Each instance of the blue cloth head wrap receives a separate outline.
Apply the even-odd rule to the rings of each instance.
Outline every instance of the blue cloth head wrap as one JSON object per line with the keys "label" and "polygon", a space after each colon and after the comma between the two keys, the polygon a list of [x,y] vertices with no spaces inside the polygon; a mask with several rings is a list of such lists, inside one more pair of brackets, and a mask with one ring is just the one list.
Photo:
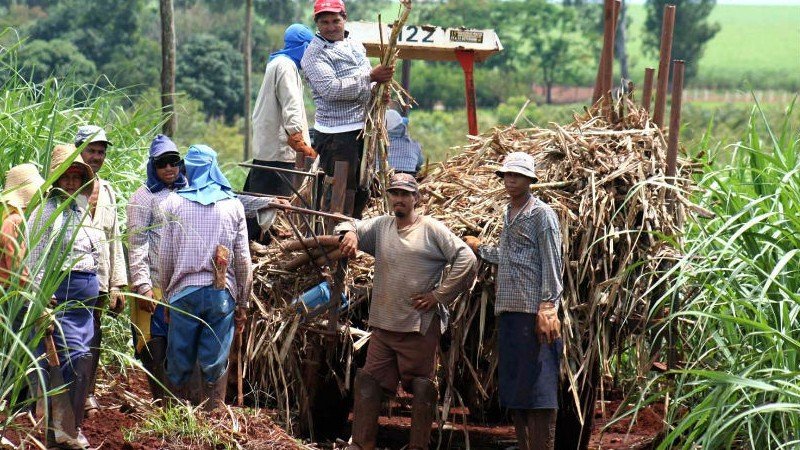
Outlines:
{"label": "blue cloth head wrap", "polygon": [[284,40],[285,44],[283,49],[273,53],[270,56],[269,61],[280,55],[291,58],[300,70],[300,62],[306,49],[313,38],[313,34],[309,28],[302,24],[295,23],[289,26],[286,30],[284,36]]}
{"label": "blue cloth head wrap", "polygon": [[219,168],[217,161],[217,152],[205,145],[191,145],[184,159],[188,181],[188,186],[178,190],[178,194],[190,200],[204,205],[208,205],[226,199],[235,198],[231,185]]}
{"label": "blue cloth head wrap", "polygon": [[[157,176],[154,160],[158,157],[168,153],[174,153],[179,154],[178,148],[169,137],[159,134],[152,141],[149,152],[149,158],[146,170],[147,176],[146,185],[152,194],[158,192],[168,187]],[[181,170],[176,180],[171,187],[179,189],[184,187],[188,184],[186,178]]]}

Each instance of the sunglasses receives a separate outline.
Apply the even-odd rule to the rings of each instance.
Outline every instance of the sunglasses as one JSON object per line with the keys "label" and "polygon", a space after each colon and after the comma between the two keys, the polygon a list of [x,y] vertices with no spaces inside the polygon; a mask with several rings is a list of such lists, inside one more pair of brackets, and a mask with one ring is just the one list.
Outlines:
{"label": "sunglasses", "polygon": [[165,155],[165,156],[157,158],[153,161],[155,168],[160,169],[166,168],[168,166],[177,167],[181,164],[182,160],[179,155]]}

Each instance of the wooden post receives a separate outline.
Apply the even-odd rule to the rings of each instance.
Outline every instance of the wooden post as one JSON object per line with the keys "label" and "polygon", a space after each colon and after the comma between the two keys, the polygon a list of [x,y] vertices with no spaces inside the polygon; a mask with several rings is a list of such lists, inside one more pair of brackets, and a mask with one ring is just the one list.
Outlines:
{"label": "wooden post", "polygon": [[615,0],[605,0],[604,5],[604,37],[602,50],[592,99],[592,103],[595,104],[604,94],[603,90],[605,67],[608,57],[609,48],[613,46],[612,36],[614,4]]}
{"label": "wooden post", "polygon": [[650,108],[652,96],[652,91],[655,68],[646,68],[645,71],[644,82],[642,94],[642,106],[644,107],[645,111],[650,112]]}
{"label": "wooden post", "polygon": [[[674,184],[676,175],[677,155],[679,142],[683,84],[684,74],[684,60],[675,60],[673,70],[672,97],[665,174],[669,183]],[[667,361],[668,368],[672,370],[677,368],[678,358],[678,335],[674,318],[669,324],[668,330]],[[667,195],[669,200],[673,205],[675,215],[678,223],[682,223],[680,214],[674,194],[670,191]],[[670,312],[676,312],[680,306],[679,295],[673,293]]]}
{"label": "wooden post", "polygon": [[605,60],[601,96],[604,96],[603,108],[607,117],[611,118],[612,100],[610,93],[613,86],[614,49],[616,38],[616,31],[618,14],[621,7],[621,0],[615,0],[613,4],[611,23],[611,40]]}
{"label": "wooden post", "polygon": [[677,155],[679,143],[683,84],[685,64],[683,60],[674,60],[672,91],[670,119],[665,173],[667,177],[675,177],[676,173]]}
{"label": "wooden post", "polygon": [[175,40],[174,12],[172,0],[160,0],[161,32],[162,65],[161,72],[161,99],[162,113],[166,119],[162,127],[162,133],[167,136],[173,137],[177,128],[177,119],[174,109],[175,87],[175,73],[176,69],[175,60],[176,45]]}
{"label": "wooden post", "polygon": [[252,34],[252,22],[253,0],[247,0],[245,12],[245,24],[243,48],[244,64],[244,145],[243,151],[244,155],[243,160],[249,160],[252,153],[252,128],[251,105],[251,83],[252,61],[252,46],[251,42]]}
{"label": "wooden post", "polygon": [[676,9],[674,5],[666,5],[664,11],[663,17],[658,70],[655,102],[653,118],[654,123],[659,127],[663,127],[663,122],[666,104],[669,76],[669,68],[671,57],[671,53]]}

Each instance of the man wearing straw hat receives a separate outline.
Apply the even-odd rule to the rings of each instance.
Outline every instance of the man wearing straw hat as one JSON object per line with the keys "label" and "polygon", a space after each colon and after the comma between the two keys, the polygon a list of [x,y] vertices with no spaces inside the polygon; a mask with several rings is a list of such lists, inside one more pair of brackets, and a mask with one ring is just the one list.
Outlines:
{"label": "man wearing straw hat", "polygon": [[537,181],[533,156],[522,152],[509,153],[497,174],[502,180],[510,201],[504,216],[504,226],[497,246],[481,245],[481,240],[473,236],[464,237],[467,244],[487,262],[498,265],[496,284],[495,313],[498,317],[499,379],[500,405],[512,410],[519,450],[554,449],[560,355],[561,351],[560,328],[557,311],[562,295],[562,242],[558,219],[552,208],[531,194],[530,185]]}
{"label": "man wearing straw hat", "polygon": [[314,21],[318,30],[303,57],[301,64],[312,91],[316,109],[314,127],[316,131],[315,146],[320,158],[320,165],[328,176],[333,177],[336,161],[345,161],[349,163],[347,189],[355,191],[353,217],[359,218],[369,199],[369,190],[358,189],[360,163],[363,155],[364,139],[361,135],[366,116],[366,108],[371,96],[372,83],[382,83],[392,80],[395,68],[381,65],[371,67],[363,45],[349,38],[345,26],[347,17],[344,2],[340,0],[316,0],[314,6]]}
{"label": "man wearing straw hat", "polygon": [[[467,246],[438,220],[417,213],[415,209],[420,197],[416,180],[412,175],[400,173],[393,176],[387,190],[394,214],[339,225],[338,231],[345,231],[340,247],[344,257],[352,257],[360,250],[375,256],[375,275],[369,315],[369,324],[372,330],[365,366],[357,372],[354,387],[355,400],[351,450],[374,450],[382,396],[395,394],[400,381],[405,391],[413,393],[411,434],[408,449],[428,449],[437,400],[437,390],[434,382],[436,354],[442,329],[446,325],[447,305],[469,287],[475,278],[476,258]],[[451,268],[445,273],[446,265]]]}
{"label": "man wearing straw hat", "polygon": [[[316,157],[316,153],[309,145],[310,139],[303,95],[303,85],[300,73],[300,62],[313,36],[312,32],[303,24],[292,24],[284,31],[284,48],[271,54],[253,112],[253,139],[254,157],[253,164],[286,169],[294,169],[297,154],[302,154],[308,157]],[[263,194],[286,196],[292,195],[292,177],[276,172],[251,168],[244,186],[245,191]],[[255,217],[247,220],[249,239],[254,240],[261,240],[262,230]]]}
{"label": "man wearing straw hat", "polygon": [[[75,429],[65,429],[55,422],[47,438],[49,443],[55,442],[60,448],[85,449],[90,447],[80,428],[85,412],[84,407],[93,370],[91,348],[95,332],[93,312],[99,293],[100,244],[104,239],[103,231],[92,226],[86,208],[95,180],[93,171],[82,159],[73,145],[57,145],[52,152],[50,174],[61,171],[45,202],[32,212],[27,222],[30,235],[39,238],[30,250],[29,261],[34,286],[45,296],[51,296],[59,306],[55,318],[56,324],[54,336],[64,381],[68,384],[71,412],[60,411],[60,416],[69,415],[74,417]],[[54,292],[47,289],[57,285]]]}
{"label": "man wearing straw hat", "polygon": [[234,335],[234,324],[238,334],[243,328],[251,289],[252,275],[244,208],[233,193],[230,184],[218,167],[216,152],[204,145],[192,145],[184,160],[188,185],[171,194],[160,204],[165,218],[159,252],[160,285],[170,306],[166,373],[175,393],[180,397],[187,397],[186,387],[196,363],[200,366],[204,383],[204,394],[207,398],[206,408],[211,410],[223,405],[227,382],[227,369],[229,352]]}
{"label": "man wearing straw hat", "polygon": [[23,231],[25,221],[24,214],[27,206],[45,183],[34,164],[26,163],[11,168],[6,174],[2,200],[5,206],[2,213],[2,228],[0,232],[0,287],[6,288],[10,281],[16,278],[21,284],[26,282],[28,271],[22,263],[26,250],[26,242]]}
{"label": "man wearing straw hat", "polygon": [[86,403],[86,413],[91,416],[100,407],[95,397],[96,373],[100,358],[100,348],[102,340],[101,320],[104,307],[107,305],[112,312],[117,313],[124,308],[125,300],[122,290],[128,283],[117,209],[116,193],[110,183],[98,175],[106,159],[108,147],[112,145],[103,128],[95,125],[87,125],[79,127],[74,139],[75,146],[81,149],[81,157],[94,171],[97,181],[89,198],[89,210],[92,226],[103,231],[106,238],[100,243],[100,265],[98,271],[100,294],[94,313],[96,333],[92,343],[93,371]]}

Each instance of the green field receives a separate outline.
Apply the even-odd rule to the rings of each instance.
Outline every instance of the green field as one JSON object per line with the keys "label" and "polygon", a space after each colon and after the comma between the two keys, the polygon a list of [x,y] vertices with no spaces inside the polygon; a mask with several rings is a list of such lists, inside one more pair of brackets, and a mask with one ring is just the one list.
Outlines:
{"label": "green field", "polygon": [[[800,90],[800,6],[784,6],[716,5],[709,20],[720,24],[721,30],[707,45],[705,53],[700,61],[699,74],[693,85],[705,87],[736,88],[748,89],[747,81],[754,89],[769,89],[778,88]],[[646,13],[644,5],[631,5],[629,9],[630,27],[629,52],[631,56],[631,69],[635,80],[641,78],[645,67],[657,67],[657,56],[643,56],[641,40]]]}

